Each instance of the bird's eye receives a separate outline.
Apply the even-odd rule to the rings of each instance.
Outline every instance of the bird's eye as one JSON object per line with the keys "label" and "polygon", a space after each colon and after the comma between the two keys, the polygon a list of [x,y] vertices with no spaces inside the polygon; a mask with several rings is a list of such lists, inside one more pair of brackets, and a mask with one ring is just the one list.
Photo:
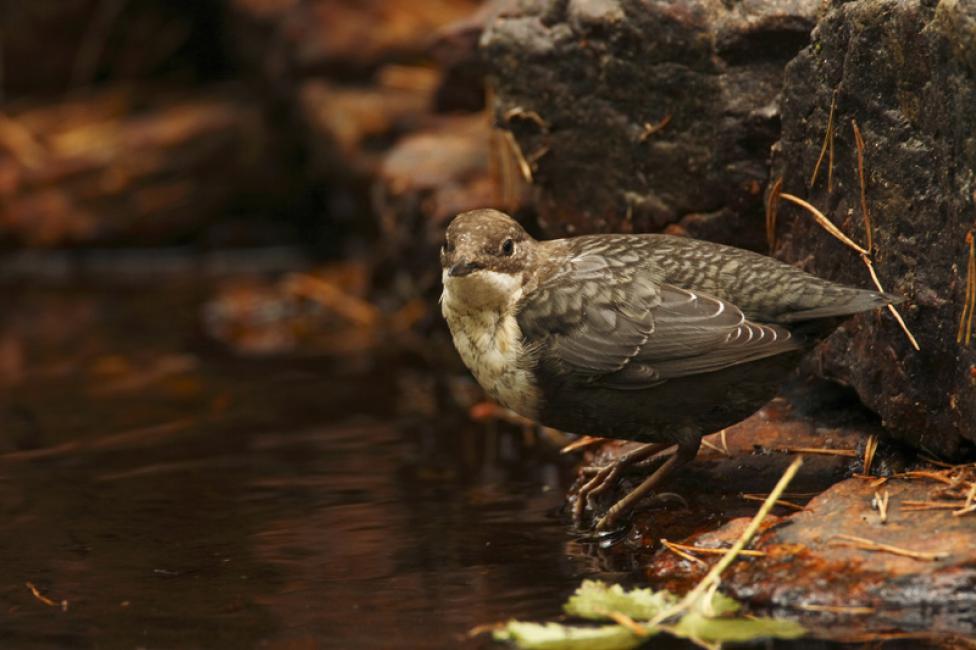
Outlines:
{"label": "bird's eye", "polygon": [[509,238],[502,243],[501,250],[502,255],[506,256],[510,256],[514,254],[515,248],[515,243],[513,239]]}

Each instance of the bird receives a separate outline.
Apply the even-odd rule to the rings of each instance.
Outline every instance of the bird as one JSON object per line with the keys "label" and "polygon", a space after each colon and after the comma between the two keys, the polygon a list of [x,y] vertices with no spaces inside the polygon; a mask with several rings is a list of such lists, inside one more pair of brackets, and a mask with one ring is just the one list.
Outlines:
{"label": "bird", "polygon": [[662,234],[596,234],[548,240],[535,240],[515,219],[499,210],[486,208],[459,213],[448,225],[440,255],[443,289],[439,303],[458,354],[483,389],[501,405],[541,425],[568,432],[644,443],[607,465],[594,469],[578,491],[574,513],[578,524],[591,497],[614,486],[623,472],[652,463],[650,459],[672,446],[677,449],[629,493],[615,502],[593,525],[599,531],[611,529],[647,495],[655,491],[669,475],[696,457],[703,436],[744,420],[770,401],[807,352],[849,316],[901,301],[894,295],[834,283],[757,252],[692,238]]}

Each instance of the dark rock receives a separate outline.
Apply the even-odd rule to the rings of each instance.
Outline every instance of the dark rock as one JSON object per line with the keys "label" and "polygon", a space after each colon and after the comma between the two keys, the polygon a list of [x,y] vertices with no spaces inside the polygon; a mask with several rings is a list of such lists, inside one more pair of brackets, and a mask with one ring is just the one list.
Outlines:
{"label": "dark rock", "polygon": [[533,162],[541,223],[549,234],[602,231],[649,231],[677,223],[687,234],[755,247],[759,246],[762,228],[761,188],[767,183],[769,147],[780,137],[778,99],[785,63],[807,44],[819,2],[807,0],[731,3],[689,2],[640,2],[636,0],[538,0],[513,3],[498,15],[482,38],[482,48],[495,73],[497,122],[513,131],[526,158]]}
{"label": "dark rock", "polygon": [[[972,192],[976,184],[976,9],[972,4],[866,0],[857,2],[834,2],[815,30],[812,43],[787,68],[782,106],[783,134],[772,175],[783,177],[783,190],[807,197],[855,240],[865,243],[852,121],[856,120],[863,134],[867,202],[873,222],[875,267],[886,290],[908,298],[899,308],[922,350],[915,352],[889,314],[857,316],[820,348],[823,372],[854,387],[866,405],[880,415],[891,434],[920,449],[946,456],[959,453],[965,442],[976,440],[976,350],[955,342],[966,289],[967,232],[976,222]],[[820,229],[809,216],[784,202],[780,214],[778,255],[832,280],[870,287],[869,275],[856,255]],[[836,96],[833,191],[828,192],[826,160],[814,188],[806,190],[823,141],[833,92]]]}

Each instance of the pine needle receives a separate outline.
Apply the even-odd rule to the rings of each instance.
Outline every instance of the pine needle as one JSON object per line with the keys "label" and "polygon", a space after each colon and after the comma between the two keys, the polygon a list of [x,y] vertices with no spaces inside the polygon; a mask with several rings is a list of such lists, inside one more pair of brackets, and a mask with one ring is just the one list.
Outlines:
{"label": "pine needle", "polygon": [[818,224],[834,237],[853,250],[863,255],[868,254],[867,250],[852,240],[846,235],[836,226],[818,209],[808,202],[792,194],[782,192],[780,197],[800,206],[807,210],[814,218]]}
{"label": "pine needle", "polygon": [[883,552],[919,560],[932,561],[945,558],[950,554],[943,552],[928,552],[914,551],[895,546],[877,542],[866,538],[843,534],[835,534],[834,538],[846,542],[850,545],[861,550]]}
{"label": "pine needle", "polygon": [[851,122],[854,135],[857,155],[857,163],[860,188],[860,198],[862,214],[866,233],[866,246],[869,256],[873,251],[873,230],[869,211],[866,199],[866,184],[864,170],[864,141],[860,130],[856,121],[852,118]]}
{"label": "pine needle", "polygon": [[825,155],[829,152],[828,173],[828,193],[832,191],[833,144],[834,124],[834,116],[836,107],[837,91],[835,90],[832,96],[831,104],[828,116],[828,120],[823,143],[809,183],[810,189],[814,186]]}
{"label": "pine needle", "polygon": [[776,240],[776,230],[778,210],[783,183],[783,178],[779,176],[770,188],[766,203],[766,211],[765,215],[766,219],[766,236],[770,252],[774,251]]}
{"label": "pine needle", "polygon": [[876,452],[878,444],[878,436],[875,434],[871,434],[866,442],[865,449],[863,471],[864,475],[870,475],[873,462]]}
{"label": "pine needle", "polygon": [[974,238],[974,231],[970,230],[964,239],[968,245],[967,274],[967,280],[963,307],[956,339],[958,344],[970,345],[973,328],[973,316],[976,311],[976,238]]}

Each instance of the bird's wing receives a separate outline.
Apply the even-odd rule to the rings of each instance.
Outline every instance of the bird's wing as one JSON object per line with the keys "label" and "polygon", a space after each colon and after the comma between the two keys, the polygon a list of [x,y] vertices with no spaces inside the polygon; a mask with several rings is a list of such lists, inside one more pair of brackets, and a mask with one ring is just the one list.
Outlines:
{"label": "bird's wing", "polygon": [[637,264],[620,264],[604,255],[578,254],[520,302],[517,318],[528,346],[538,349],[543,361],[559,373],[618,388],[645,388],[670,379],[715,371],[802,347],[784,327],[749,322],[735,305],[706,294],[656,281],[653,273]]}

